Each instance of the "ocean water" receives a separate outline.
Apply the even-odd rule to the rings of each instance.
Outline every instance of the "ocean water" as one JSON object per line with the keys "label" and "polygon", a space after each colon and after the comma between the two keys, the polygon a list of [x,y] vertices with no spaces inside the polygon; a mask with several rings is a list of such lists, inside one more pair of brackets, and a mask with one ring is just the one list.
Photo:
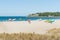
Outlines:
{"label": "ocean water", "polygon": [[42,19],[40,20],[52,19],[56,19],[54,20],[59,19],[60,19],[60,17],[32,17],[20,16],[0,16],[0,21],[22,21],[33,20],[37,20]]}

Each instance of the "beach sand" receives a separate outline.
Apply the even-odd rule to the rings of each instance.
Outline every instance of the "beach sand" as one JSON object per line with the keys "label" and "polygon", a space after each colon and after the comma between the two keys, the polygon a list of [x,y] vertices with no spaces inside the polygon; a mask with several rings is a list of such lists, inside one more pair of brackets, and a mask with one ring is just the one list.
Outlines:
{"label": "beach sand", "polygon": [[39,34],[43,34],[47,32],[49,30],[53,28],[60,28],[60,20],[54,20],[56,21],[51,24],[51,23],[44,22],[44,20],[40,21],[38,20],[34,20],[36,21],[31,21],[31,24],[30,24],[26,21],[16,21],[10,22],[12,21],[8,22],[0,22],[0,33],[6,32],[4,33],[20,33],[18,32],[27,33],[33,33],[34,32]]}

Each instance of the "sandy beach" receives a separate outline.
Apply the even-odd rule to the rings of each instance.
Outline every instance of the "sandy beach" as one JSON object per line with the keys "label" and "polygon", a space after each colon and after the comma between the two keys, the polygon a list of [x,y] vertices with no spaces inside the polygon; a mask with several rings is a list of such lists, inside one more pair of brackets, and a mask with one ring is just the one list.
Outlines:
{"label": "sandy beach", "polygon": [[53,24],[45,22],[44,20],[40,21],[38,20],[34,20],[36,21],[31,21],[31,24],[30,24],[26,21],[16,21],[10,22],[12,21],[8,22],[0,22],[0,33],[6,32],[7,33],[17,33],[21,32],[24,33],[22,32],[27,33],[32,33],[33,32],[37,33],[41,34],[39,33],[43,34],[47,32],[47,30],[54,28],[60,28],[60,20],[55,20],[55,22],[51,23]]}

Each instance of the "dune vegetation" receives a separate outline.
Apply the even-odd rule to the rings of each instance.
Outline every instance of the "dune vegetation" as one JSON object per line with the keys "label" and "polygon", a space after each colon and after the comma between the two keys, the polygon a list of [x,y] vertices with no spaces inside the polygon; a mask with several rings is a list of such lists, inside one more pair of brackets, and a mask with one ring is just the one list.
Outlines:
{"label": "dune vegetation", "polygon": [[33,32],[34,33],[20,33],[22,32],[18,33],[14,33],[10,34],[6,33],[0,33],[0,40],[60,40],[60,29],[59,29],[53,28],[55,29],[47,30],[49,31],[45,34],[37,34]]}

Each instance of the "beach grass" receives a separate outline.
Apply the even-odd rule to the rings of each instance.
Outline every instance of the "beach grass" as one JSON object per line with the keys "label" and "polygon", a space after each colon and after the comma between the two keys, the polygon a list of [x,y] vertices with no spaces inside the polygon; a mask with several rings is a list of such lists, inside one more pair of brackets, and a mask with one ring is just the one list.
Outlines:
{"label": "beach grass", "polygon": [[0,33],[0,40],[60,40],[60,31],[59,33],[60,29],[57,29],[53,28],[55,29],[51,29],[45,34],[37,34],[33,32],[34,33],[20,33],[22,32],[18,33],[10,33],[12,34],[4,33]]}

